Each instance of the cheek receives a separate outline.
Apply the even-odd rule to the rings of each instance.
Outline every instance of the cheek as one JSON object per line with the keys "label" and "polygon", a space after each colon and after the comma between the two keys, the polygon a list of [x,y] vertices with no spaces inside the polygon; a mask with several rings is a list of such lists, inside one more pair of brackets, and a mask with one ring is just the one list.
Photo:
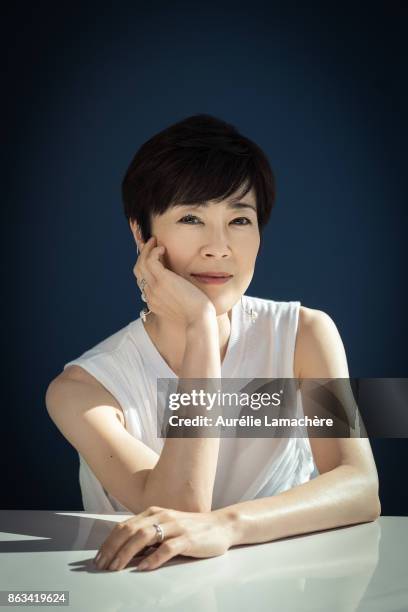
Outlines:
{"label": "cheek", "polygon": [[242,242],[240,246],[239,253],[240,265],[243,270],[248,271],[254,268],[257,257],[259,250],[259,241],[252,241]]}
{"label": "cheek", "polygon": [[167,243],[163,243],[166,249],[163,259],[163,264],[168,268],[173,271],[177,273],[181,273],[186,268],[188,260],[187,254],[187,250],[179,245],[174,245]]}

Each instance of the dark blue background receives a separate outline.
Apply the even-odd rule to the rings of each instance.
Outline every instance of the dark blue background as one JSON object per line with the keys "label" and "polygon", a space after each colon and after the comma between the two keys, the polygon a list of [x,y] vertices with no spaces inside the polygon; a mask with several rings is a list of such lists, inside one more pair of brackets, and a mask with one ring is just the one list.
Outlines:
{"label": "dark blue background", "polygon": [[[265,149],[277,178],[278,197],[248,294],[279,300],[299,299],[306,306],[326,311],[336,322],[346,348],[352,377],[407,377],[405,346],[407,341],[406,251],[404,241],[407,229],[407,14],[401,2],[385,2],[363,6],[330,3],[326,9],[315,3],[251,3],[246,7],[221,2],[201,5],[177,3],[177,8],[164,5],[108,8],[18,5],[8,16],[5,29],[6,87],[3,202],[7,230],[3,239],[4,282],[10,288],[3,306],[5,401],[3,405],[3,478],[1,508],[31,509],[81,509],[77,454],[49,418],[43,401],[47,385],[67,362],[137,317],[142,305],[132,272],[136,249],[122,210],[120,182],[133,154],[146,139],[175,121],[198,112],[207,112],[230,122]],[[383,514],[408,514],[408,497],[400,477],[407,467],[407,440],[371,440],[380,476]]]}

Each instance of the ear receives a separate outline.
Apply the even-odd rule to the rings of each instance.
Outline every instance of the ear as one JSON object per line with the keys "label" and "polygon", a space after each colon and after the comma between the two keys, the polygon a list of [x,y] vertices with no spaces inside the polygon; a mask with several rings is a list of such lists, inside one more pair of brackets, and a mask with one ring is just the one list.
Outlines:
{"label": "ear", "polygon": [[129,225],[133,235],[136,244],[139,248],[140,250],[140,246],[144,243],[142,238],[140,229],[136,221],[130,220],[129,221]]}

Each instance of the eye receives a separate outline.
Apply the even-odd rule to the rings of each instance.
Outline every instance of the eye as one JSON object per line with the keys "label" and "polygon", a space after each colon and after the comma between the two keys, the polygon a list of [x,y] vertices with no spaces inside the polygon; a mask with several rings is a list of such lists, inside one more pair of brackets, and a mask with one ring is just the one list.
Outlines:
{"label": "eye", "polygon": [[179,220],[180,223],[194,224],[196,223],[190,223],[185,220],[188,220],[195,219],[199,221],[198,217],[194,216],[195,215],[188,214]]}
{"label": "eye", "polygon": [[[198,224],[194,222],[190,222],[195,220],[199,222],[198,223],[202,223],[197,216],[189,214],[180,219],[179,222],[182,223],[195,225],[193,224]],[[238,225],[249,225],[253,223],[247,218],[245,217],[240,217],[233,220],[233,223],[237,224]],[[234,223],[237,222],[238,221],[245,221],[245,223]]]}
{"label": "eye", "polygon": [[234,222],[237,221],[243,220],[247,222],[248,223],[241,224],[243,223],[238,223],[238,225],[245,225],[252,224],[252,223],[248,218],[244,217],[242,217],[234,219]]}

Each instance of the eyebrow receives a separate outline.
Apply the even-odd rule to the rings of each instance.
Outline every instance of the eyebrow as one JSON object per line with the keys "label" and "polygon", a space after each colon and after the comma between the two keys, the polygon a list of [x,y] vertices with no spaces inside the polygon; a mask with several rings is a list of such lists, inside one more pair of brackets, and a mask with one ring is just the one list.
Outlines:
{"label": "eyebrow", "polygon": [[[228,201],[228,208],[233,209],[243,209],[247,208],[252,209],[256,214],[258,209],[253,205],[245,202],[235,201]],[[184,207],[188,207],[193,209],[202,208],[208,208],[209,204],[207,202],[199,204],[193,205],[187,203],[183,203],[176,206],[177,207],[181,206]]]}

